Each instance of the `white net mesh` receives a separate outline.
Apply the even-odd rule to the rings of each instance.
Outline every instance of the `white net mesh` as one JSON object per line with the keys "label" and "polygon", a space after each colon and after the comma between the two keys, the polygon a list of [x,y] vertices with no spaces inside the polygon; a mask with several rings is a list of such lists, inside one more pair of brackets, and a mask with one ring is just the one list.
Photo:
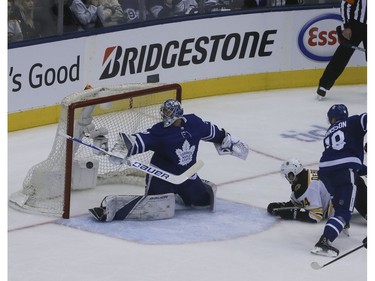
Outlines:
{"label": "white net mesh", "polygon": [[[74,137],[80,139],[85,142],[93,144],[93,140],[85,135],[85,131],[88,126],[107,129],[108,147],[112,148],[117,140],[118,132],[124,132],[129,134],[145,130],[160,120],[160,105],[168,98],[177,99],[176,90],[161,84],[154,83],[150,84],[129,84],[103,88],[94,88],[66,97],[61,104],[61,115],[52,149],[47,159],[32,167],[29,171],[24,181],[22,190],[11,195],[9,201],[11,206],[30,212],[44,213],[44,214],[61,216],[64,211],[66,164],[66,147],[67,139],[59,135],[60,131],[67,132],[69,107],[73,104],[79,102],[90,102],[94,99],[106,97],[111,97],[109,102],[89,105],[75,109],[74,116]],[[74,142],[73,147],[73,163],[91,163],[87,166],[83,165],[84,173],[80,173],[81,166],[73,165],[71,182],[74,190],[74,182],[85,185],[99,185],[115,183],[122,183],[143,185],[145,175],[137,170],[132,169],[126,165],[116,165],[109,161],[109,157],[102,155],[97,155],[93,149]],[[149,163],[152,151],[134,156],[133,158],[144,163]],[[117,101],[118,96],[128,92],[128,96]],[[91,183],[87,183],[91,175],[96,176]],[[90,165],[97,162],[97,167]],[[95,168],[96,172],[92,172]]]}

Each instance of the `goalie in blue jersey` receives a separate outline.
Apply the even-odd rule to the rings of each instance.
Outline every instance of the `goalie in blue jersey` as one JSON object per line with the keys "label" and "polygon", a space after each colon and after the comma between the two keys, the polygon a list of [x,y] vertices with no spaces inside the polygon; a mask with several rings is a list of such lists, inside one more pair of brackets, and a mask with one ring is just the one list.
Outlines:
{"label": "goalie in blue jersey", "polygon": [[320,179],[324,184],[331,195],[335,212],[334,216],[330,217],[326,223],[322,235],[311,252],[315,254],[334,257],[339,256],[339,250],[331,245],[351,219],[351,214],[353,210],[357,189],[355,181],[359,171],[363,170],[364,155],[364,151],[363,147],[367,130],[367,113],[363,113],[358,115],[349,116],[347,107],[342,104],[335,104],[328,110],[327,115],[330,125],[323,140],[324,148],[320,161],[318,174]]}
{"label": "goalie in blue jersey", "polygon": [[[220,155],[232,155],[245,160],[248,154],[248,145],[210,122],[204,121],[199,117],[193,114],[185,114],[179,101],[169,99],[162,104],[160,110],[162,121],[156,124],[147,130],[130,135],[123,132],[119,132],[119,140],[112,151],[118,155],[124,154],[123,160],[119,157],[113,157],[113,161],[120,165],[133,155],[150,151],[154,152],[150,162],[151,165],[172,174],[179,175],[183,173],[196,163],[198,150],[200,141],[212,142]],[[99,208],[90,209],[91,213],[100,221],[122,220],[127,218],[146,219],[160,219],[172,217],[174,213],[175,194],[187,206],[208,207],[214,211],[216,187],[213,183],[203,180],[196,174],[181,184],[174,184],[155,176],[147,174],[145,196],[122,197],[118,196],[106,197]]]}

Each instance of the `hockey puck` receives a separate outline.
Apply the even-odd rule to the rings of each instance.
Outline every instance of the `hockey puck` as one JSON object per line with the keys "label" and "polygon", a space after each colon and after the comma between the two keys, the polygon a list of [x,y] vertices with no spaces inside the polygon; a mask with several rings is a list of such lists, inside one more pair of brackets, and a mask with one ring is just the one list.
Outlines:
{"label": "hockey puck", "polygon": [[89,161],[86,163],[86,167],[89,169],[92,169],[94,165],[93,162]]}

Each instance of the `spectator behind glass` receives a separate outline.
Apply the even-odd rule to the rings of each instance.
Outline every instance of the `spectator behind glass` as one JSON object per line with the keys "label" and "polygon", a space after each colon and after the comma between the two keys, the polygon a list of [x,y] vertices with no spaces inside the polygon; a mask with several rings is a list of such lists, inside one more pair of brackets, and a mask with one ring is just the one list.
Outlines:
{"label": "spectator behind glass", "polygon": [[23,36],[19,20],[15,19],[13,12],[14,10],[14,0],[8,0],[8,43],[12,42],[21,41],[23,40]]}
{"label": "spectator behind glass", "polygon": [[296,5],[300,4],[300,1],[298,0],[286,0],[285,3],[285,5]]}
{"label": "spectator behind glass", "polygon": [[102,7],[102,11],[103,13],[98,12],[99,17],[101,20],[103,25],[105,26],[109,26],[116,25],[118,24],[127,22],[127,17],[122,9],[122,8],[118,0],[90,0],[92,5],[97,6],[100,12],[100,7]]}
{"label": "spectator behind glass", "polygon": [[124,12],[126,20],[128,23],[132,22],[136,22],[140,21],[139,11],[139,7],[138,0],[119,0],[119,2],[121,5],[122,9]]}
{"label": "spectator behind glass", "polygon": [[54,14],[52,9],[54,2],[53,0],[34,0],[34,20],[38,21],[41,27],[41,33],[42,37],[54,35],[58,34],[57,33],[57,19]]}
{"label": "spectator behind glass", "polygon": [[[103,16],[103,7],[99,5],[99,0],[68,0],[68,4],[71,3],[69,6],[70,9],[78,21],[81,25],[83,29],[86,29],[96,27],[102,27],[101,19]],[[97,16],[100,15],[100,18]]]}
{"label": "spectator behind glass", "polygon": [[34,0],[15,0],[14,5],[15,3],[14,12],[14,16],[20,23],[21,28],[24,40],[30,39],[41,38],[41,26],[39,22],[34,19]]}
{"label": "spectator behind glass", "polygon": [[166,0],[165,2],[167,6],[171,9],[171,12],[173,16],[179,16],[187,14],[191,14],[198,13],[198,3],[194,0]]}
{"label": "spectator behind glass", "polygon": [[146,8],[149,14],[150,18],[165,18],[174,16],[178,16],[197,12],[198,3],[194,0],[150,0],[146,2]]}
{"label": "spectator behind glass", "polygon": [[[75,15],[70,8],[71,3],[72,5],[72,0],[64,0],[63,11],[63,31],[64,33],[71,32],[80,31],[84,30],[81,24],[78,19]],[[59,5],[59,1],[61,0],[51,0],[53,1],[52,10],[53,13],[57,23],[59,12],[58,14]]]}
{"label": "spectator behind glass", "polygon": [[243,3],[243,8],[251,8],[265,6],[267,5],[267,0],[244,0]]}

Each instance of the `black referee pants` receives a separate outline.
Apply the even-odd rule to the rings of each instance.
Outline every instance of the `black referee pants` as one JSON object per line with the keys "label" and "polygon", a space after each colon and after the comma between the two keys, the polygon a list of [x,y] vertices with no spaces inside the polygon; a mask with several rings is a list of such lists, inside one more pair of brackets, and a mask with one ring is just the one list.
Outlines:
{"label": "black referee pants", "polygon": [[[341,45],[339,45],[327,66],[319,82],[319,87],[322,87],[329,91],[333,85],[340,75],[341,75],[349,61],[355,50],[351,48]],[[363,41],[364,48],[367,49],[367,25],[355,21],[350,23],[350,27],[352,28],[352,36],[350,42],[352,45],[357,46]],[[366,53],[366,61],[367,59],[367,51]]]}

